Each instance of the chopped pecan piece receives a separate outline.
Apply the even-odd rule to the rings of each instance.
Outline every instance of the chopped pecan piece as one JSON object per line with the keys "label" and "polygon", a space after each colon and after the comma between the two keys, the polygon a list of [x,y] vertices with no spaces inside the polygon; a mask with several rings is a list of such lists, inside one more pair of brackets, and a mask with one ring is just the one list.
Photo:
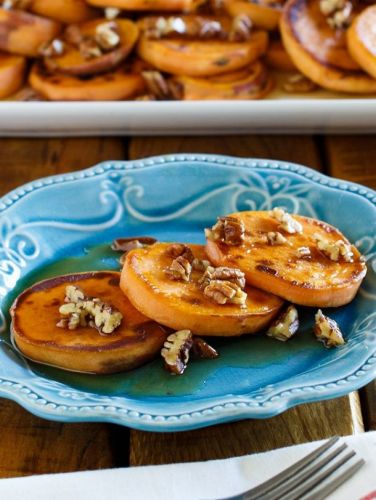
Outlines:
{"label": "chopped pecan piece", "polygon": [[346,243],[342,240],[338,240],[334,243],[327,240],[319,233],[315,233],[313,236],[317,244],[318,249],[324,253],[330,260],[338,262],[342,258],[346,262],[353,262],[353,253],[351,249],[351,245]]}
{"label": "chopped pecan piece", "polygon": [[234,217],[227,216],[225,217],[220,217],[215,225],[210,229],[205,229],[205,234],[207,238],[216,241],[220,241],[228,245],[235,246],[243,244],[245,231],[244,223],[240,220]]}
{"label": "chopped pecan piece", "polygon": [[276,219],[280,223],[279,227],[284,231],[290,234],[301,233],[303,232],[303,227],[299,222],[283,209],[279,207],[275,207],[271,212],[272,217]]}
{"label": "chopped pecan piece", "polygon": [[83,58],[88,59],[92,59],[98,57],[100,57],[103,53],[100,47],[94,38],[87,36],[83,37],[79,44],[79,49]]}
{"label": "chopped pecan piece", "polygon": [[168,247],[166,251],[167,255],[173,258],[174,259],[181,256],[188,260],[191,264],[193,262],[194,258],[193,252],[192,251],[188,246],[184,244],[176,243],[177,244],[172,244]]}
{"label": "chopped pecan piece", "polygon": [[195,336],[193,338],[193,344],[191,349],[191,353],[196,357],[204,359],[214,359],[218,357],[219,355],[217,351],[205,341],[202,338]]}
{"label": "chopped pecan piece", "polygon": [[120,40],[121,42],[120,36],[118,32],[118,26],[115,21],[110,21],[105,23],[99,24],[96,28],[95,39],[101,49],[105,51],[109,51],[115,48],[120,45]]}
{"label": "chopped pecan piece", "polygon": [[319,309],[315,316],[314,335],[315,333],[316,339],[320,341],[328,348],[335,346],[343,345],[345,342],[342,335],[341,331],[338,325],[334,320],[323,314]]}
{"label": "chopped pecan piece", "polygon": [[353,12],[353,2],[346,0],[320,0],[320,9],[323,15],[326,16],[328,24],[335,29],[342,29],[348,27],[351,21]]}
{"label": "chopped pecan piece", "polygon": [[180,280],[188,282],[190,278],[192,270],[192,267],[189,261],[185,257],[181,256],[173,260],[172,264],[165,270],[165,274],[171,279],[176,280]]}
{"label": "chopped pecan piece", "polygon": [[196,271],[203,272],[205,272],[208,267],[212,265],[211,264],[208,260],[203,260],[196,258],[194,258],[192,262],[192,269]]}
{"label": "chopped pecan piece", "polygon": [[297,331],[299,327],[299,323],[298,314],[297,310],[294,305],[290,305],[271,325],[265,334],[281,341],[286,341],[290,339]]}
{"label": "chopped pecan piece", "polygon": [[104,15],[107,20],[113,20],[119,16],[121,12],[121,10],[117,8],[113,7],[108,7],[104,9]]}
{"label": "chopped pecan piece", "polygon": [[241,305],[243,306],[245,303],[247,298],[247,294],[236,284],[230,281],[218,280],[212,280],[204,289],[204,294],[219,304],[222,305],[229,303]]}
{"label": "chopped pecan piece", "polygon": [[215,268],[211,266],[208,266],[204,274],[199,281],[200,288],[205,288],[211,281],[216,280],[222,280],[229,281],[235,284],[239,287],[243,289],[246,283],[245,274],[241,270],[237,268],[221,267]]}
{"label": "chopped pecan piece", "polygon": [[80,29],[77,25],[68,25],[64,31],[64,40],[68,43],[78,47],[83,40],[83,36]]}
{"label": "chopped pecan piece", "polygon": [[297,252],[299,257],[307,257],[311,255],[311,252],[309,247],[302,246],[304,247],[298,247]]}
{"label": "chopped pecan piece", "polygon": [[288,241],[287,240],[281,233],[277,231],[278,232],[268,232],[266,236],[267,236],[267,240],[270,245],[274,246],[278,245],[282,245],[286,243]]}
{"label": "chopped pecan piece", "polygon": [[55,39],[50,42],[41,46],[39,50],[39,52],[42,56],[47,57],[53,57],[63,55],[65,50],[65,45],[63,41],[59,39]]}
{"label": "chopped pecan piece", "polygon": [[189,358],[189,353],[193,343],[193,338],[190,330],[181,330],[169,335],[161,351],[161,354],[165,362],[165,368],[173,374],[180,375],[185,371]]}
{"label": "chopped pecan piece", "polygon": [[92,298],[85,296],[84,292],[78,287],[69,284],[66,289],[65,303],[59,309],[61,316],[57,326],[61,328],[66,328],[74,330],[81,326],[84,327],[88,325],[96,329],[103,335],[111,334],[120,324],[122,320],[122,314],[115,308],[97,298]]}

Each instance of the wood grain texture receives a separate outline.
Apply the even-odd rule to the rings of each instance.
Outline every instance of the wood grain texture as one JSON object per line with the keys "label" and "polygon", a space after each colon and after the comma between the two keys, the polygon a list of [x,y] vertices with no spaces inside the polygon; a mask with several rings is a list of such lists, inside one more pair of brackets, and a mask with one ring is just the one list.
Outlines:
{"label": "wood grain texture", "polygon": [[[325,138],[325,144],[326,156],[328,160],[328,171],[330,175],[346,180],[362,184],[369,187],[376,189],[376,141],[375,136],[353,136],[350,138],[347,136],[334,136]],[[360,391],[365,428],[367,430],[376,430],[376,381],[374,381]]]}
{"label": "wood grain texture", "polygon": [[[219,459],[266,451],[277,448],[331,437],[333,434],[346,435],[362,431],[357,422],[358,412],[355,420],[350,407],[349,396],[324,402],[301,405],[270,419],[248,420],[191,431],[165,434],[131,431],[130,452],[130,465],[162,464],[167,463],[196,461],[214,459]],[[353,393],[354,403],[357,404],[357,395]]]}
{"label": "wood grain texture", "polygon": [[[127,429],[113,425],[88,423],[66,424],[43,420],[30,414],[11,401],[0,399],[0,477],[11,477],[35,474],[93,469],[124,465],[128,464],[128,451],[129,435]],[[44,176],[73,171],[91,166],[103,160],[124,158],[125,153],[122,141],[115,139],[80,139],[0,139],[0,193],[2,194],[24,183]]]}
{"label": "wood grain texture", "polygon": [[101,161],[121,159],[125,159],[126,149],[122,141],[118,139],[77,138],[57,139],[15,139],[0,139],[0,194],[4,194],[24,183],[46,176],[88,168]]}
{"label": "wood grain texture", "polygon": [[[168,434],[150,433],[131,431],[130,452],[130,465],[139,465],[194,461],[223,458],[268,450],[297,443],[326,438],[336,433],[344,435],[363,431],[363,426],[357,392],[352,395],[329,401],[299,406],[271,419],[261,420],[248,420],[192,431]],[[152,155],[183,152],[214,153],[234,155],[245,157],[273,158],[301,163],[317,169],[322,169],[319,151],[314,140],[310,137],[290,136],[245,136],[237,137],[232,137],[140,138],[133,139],[130,143],[129,158],[134,159]]]}

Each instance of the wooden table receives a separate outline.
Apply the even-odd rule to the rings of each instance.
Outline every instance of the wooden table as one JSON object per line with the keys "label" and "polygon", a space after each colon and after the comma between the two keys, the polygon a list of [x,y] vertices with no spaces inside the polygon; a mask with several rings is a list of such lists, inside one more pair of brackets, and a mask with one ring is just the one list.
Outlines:
{"label": "wooden table", "polygon": [[[30,414],[13,402],[0,399],[0,477],[11,477],[35,474],[188,461],[222,458],[268,450],[279,447],[328,437],[335,434],[344,435],[376,429],[376,384],[371,384],[361,391],[334,400],[301,405],[273,418],[265,420],[249,420],[188,432],[165,434],[141,432],[110,424],[90,423],[65,424],[43,420]],[[306,165],[334,176],[361,183],[376,188],[376,137],[372,136],[244,136],[206,137],[146,138],[124,139],[119,138],[37,139],[0,139],[0,194],[39,177],[82,169],[104,160],[131,159],[166,153],[185,152],[219,153],[231,155],[288,160]]]}

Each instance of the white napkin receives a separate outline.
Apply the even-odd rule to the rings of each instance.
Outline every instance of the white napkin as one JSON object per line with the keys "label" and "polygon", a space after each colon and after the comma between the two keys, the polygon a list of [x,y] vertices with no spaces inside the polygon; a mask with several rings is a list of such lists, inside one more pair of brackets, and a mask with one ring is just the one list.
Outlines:
{"label": "white napkin", "polygon": [[[223,460],[156,466],[137,467],[70,473],[42,475],[20,478],[0,480],[0,500],[73,500],[77,498],[81,500],[166,500],[204,500],[220,498],[236,494],[260,483],[287,467],[318,446],[321,442],[315,442],[278,449],[268,452]],[[343,438],[366,462],[357,474],[328,497],[332,500],[359,500],[364,497],[376,498],[376,431]]]}

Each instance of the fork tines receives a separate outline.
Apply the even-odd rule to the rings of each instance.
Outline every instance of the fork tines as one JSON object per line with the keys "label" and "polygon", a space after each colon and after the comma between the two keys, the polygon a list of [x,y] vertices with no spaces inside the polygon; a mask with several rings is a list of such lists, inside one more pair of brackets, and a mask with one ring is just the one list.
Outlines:
{"label": "fork tines", "polygon": [[[316,449],[292,465],[263,483],[252,489],[225,500],[293,500],[305,498],[307,500],[319,500],[324,498],[357,472],[365,462],[362,458],[355,462],[347,463],[357,454],[352,450],[345,453],[349,446],[345,443],[335,448],[334,445],[338,443],[339,437],[335,436]],[[338,470],[338,474],[332,479],[327,481],[321,488],[317,487]],[[330,447],[335,449],[333,449],[329,452]]]}

